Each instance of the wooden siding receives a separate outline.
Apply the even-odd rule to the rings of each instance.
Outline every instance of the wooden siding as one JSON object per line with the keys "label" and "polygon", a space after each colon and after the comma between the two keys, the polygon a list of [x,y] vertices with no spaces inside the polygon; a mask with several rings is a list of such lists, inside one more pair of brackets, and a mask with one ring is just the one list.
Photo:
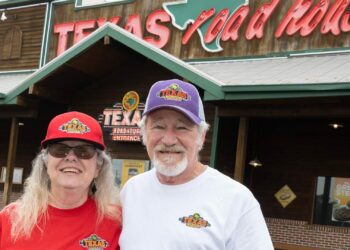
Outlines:
{"label": "wooden siding", "polygon": [[0,71],[30,69],[34,69],[39,67],[41,49],[46,7],[44,4],[39,6],[27,7],[6,10],[6,15],[9,19],[0,22]]}
{"label": "wooden siding", "polygon": [[[320,29],[321,23],[308,37],[302,37],[297,33],[291,36],[283,35],[278,39],[274,37],[274,33],[281,21],[295,1],[291,0],[280,1],[272,15],[267,22],[264,28],[264,36],[260,39],[255,38],[251,40],[245,39],[245,34],[248,23],[252,16],[259,7],[266,3],[270,3],[271,1],[256,0],[254,1],[249,1],[249,15],[244,22],[239,32],[239,37],[237,41],[232,41],[220,42],[223,49],[221,52],[211,53],[204,50],[202,46],[197,32],[193,35],[187,45],[181,45],[181,40],[184,32],[177,29],[170,23],[162,24],[169,28],[171,32],[169,43],[162,49],[182,59],[215,58],[266,55],[273,53],[280,53],[293,51],[314,50],[320,49],[341,48],[350,46],[350,36],[349,32],[343,33],[337,36],[330,34],[325,35],[321,34]],[[128,16],[136,13],[140,15],[142,28],[144,37],[149,35],[145,28],[145,21],[148,15],[154,10],[162,8],[162,3],[174,1],[147,0],[145,1],[135,1],[131,3],[86,9],[74,10],[74,4],[58,4],[54,5],[53,15],[52,20],[54,24],[58,23],[73,22],[81,20],[95,20],[100,17],[110,18],[118,15],[122,17],[119,26],[125,27]],[[49,42],[49,48],[48,59],[51,60],[56,56],[57,42],[58,35],[53,33],[51,28],[51,38]],[[72,46],[73,33],[69,32],[68,46]],[[336,0],[329,0],[332,5]],[[319,1],[312,1],[314,6]]]}

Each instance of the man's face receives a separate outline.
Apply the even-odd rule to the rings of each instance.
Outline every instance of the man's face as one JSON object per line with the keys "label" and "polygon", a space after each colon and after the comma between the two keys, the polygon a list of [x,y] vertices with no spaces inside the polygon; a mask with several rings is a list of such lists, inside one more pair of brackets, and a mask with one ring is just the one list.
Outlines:
{"label": "man's face", "polygon": [[184,172],[187,168],[194,167],[198,160],[199,144],[200,146],[205,138],[200,138],[198,126],[181,113],[177,111],[169,109],[160,109],[150,113],[147,117],[145,133],[146,139],[146,146],[149,156],[158,172],[167,176],[176,176]]}

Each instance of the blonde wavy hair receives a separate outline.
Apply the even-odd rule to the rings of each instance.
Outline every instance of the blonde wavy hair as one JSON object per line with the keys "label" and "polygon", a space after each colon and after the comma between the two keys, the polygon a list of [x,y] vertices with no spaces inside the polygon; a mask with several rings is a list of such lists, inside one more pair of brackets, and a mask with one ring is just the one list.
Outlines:
{"label": "blonde wavy hair", "polygon": [[[41,218],[46,220],[48,204],[49,204],[50,180],[46,168],[48,152],[48,149],[43,149],[36,157],[33,161],[31,174],[26,180],[24,186],[24,192],[21,198],[14,203],[14,209],[9,209],[12,227],[11,228],[11,238],[15,241],[22,237],[30,237],[32,231],[35,226],[38,226],[38,222]],[[119,189],[115,183],[115,175],[112,170],[112,162],[110,156],[104,151],[97,149],[97,164],[101,166],[99,174],[95,181],[96,192],[93,192],[91,184],[89,194],[89,195],[96,201],[98,213],[97,223],[100,223],[104,217],[108,217],[114,219],[121,224],[121,217],[119,197]]]}

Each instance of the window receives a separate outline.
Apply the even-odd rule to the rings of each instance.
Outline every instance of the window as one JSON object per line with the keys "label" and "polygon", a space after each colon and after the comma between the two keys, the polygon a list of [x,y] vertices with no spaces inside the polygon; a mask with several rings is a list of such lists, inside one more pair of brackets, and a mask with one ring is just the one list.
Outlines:
{"label": "window", "polygon": [[317,224],[339,226],[350,227],[350,178],[334,177],[327,177],[321,176],[317,178],[317,184],[315,201],[314,214],[314,223]]}
{"label": "window", "polygon": [[[17,168],[15,167],[13,171],[13,176],[12,183],[15,184],[22,184],[23,176],[23,168]],[[5,183],[6,173],[6,166],[4,166],[1,168],[1,172],[0,183]]]}

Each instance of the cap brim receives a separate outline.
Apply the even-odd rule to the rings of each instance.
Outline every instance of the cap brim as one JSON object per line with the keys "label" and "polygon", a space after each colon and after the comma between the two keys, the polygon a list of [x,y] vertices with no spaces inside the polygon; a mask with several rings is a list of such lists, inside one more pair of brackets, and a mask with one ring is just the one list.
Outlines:
{"label": "cap brim", "polygon": [[84,141],[91,144],[95,145],[98,149],[105,150],[105,146],[101,144],[97,143],[93,141],[77,138],[61,137],[63,138],[57,138],[53,139],[43,140],[41,143],[41,148],[44,149],[50,144],[53,143],[65,140],[70,140],[74,141],[75,140],[80,141]]}
{"label": "cap brim", "polygon": [[202,120],[191,112],[178,106],[174,105],[164,104],[165,105],[161,105],[155,106],[143,113],[142,116],[149,114],[149,113],[159,109],[165,108],[166,109],[172,109],[180,112],[190,119],[193,122],[198,125],[200,124]]}

